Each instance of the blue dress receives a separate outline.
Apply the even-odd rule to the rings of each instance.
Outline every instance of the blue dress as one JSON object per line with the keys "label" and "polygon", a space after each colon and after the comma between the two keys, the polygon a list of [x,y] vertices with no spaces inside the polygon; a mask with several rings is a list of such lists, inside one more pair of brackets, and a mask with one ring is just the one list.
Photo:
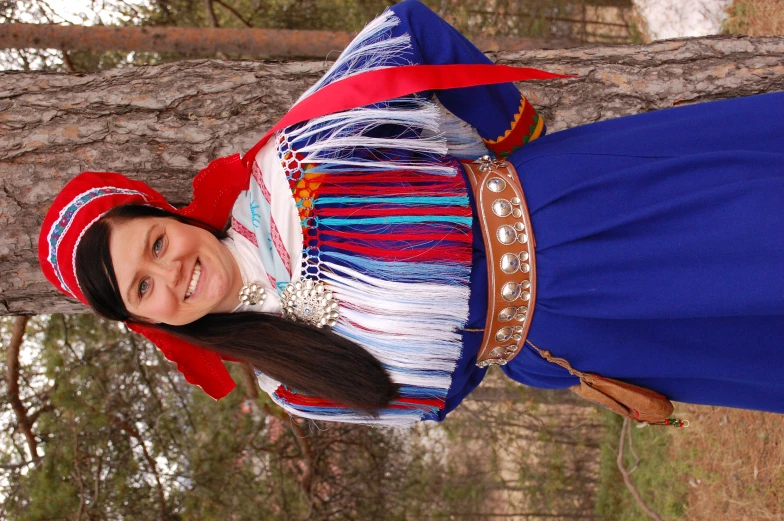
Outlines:
{"label": "blue dress", "polygon": [[[784,140],[784,92],[652,112],[579,127],[541,138],[512,155],[526,194],[537,244],[538,298],[529,338],[533,343],[569,360],[573,367],[655,389],[676,401],[784,412]],[[504,369],[511,378],[536,387],[557,388],[574,385],[574,378],[527,349]]]}
{"label": "blue dress", "polygon": [[[537,246],[538,297],[528,340],[569,361],[575,368],[651,388],[676,401],[784,412],[784,219],[784,92],[658,111],[587,125],[538,138],[508,156],[520,175],[531,215]],[[487,61],[467,40],[418,2],[409,0],[392,8],[402,21],[393,31],[410,33],[415,51],[400,63],[483,63]],[[519,92],[510,85],[437,92],[438,99],[457,116],[473,125],[481,137],[491,140],[507,131],[519,104]],[[577,379],[528,348],[502,369],[511,378],[526,385],[554,389],[575,386]],[[482,333],[465,332],[463,353],[441,419],[481,382],[486,370],[474,366]],[[487,292],[486,266],[481,235],[475,224],[469,329],[484,328]]]}

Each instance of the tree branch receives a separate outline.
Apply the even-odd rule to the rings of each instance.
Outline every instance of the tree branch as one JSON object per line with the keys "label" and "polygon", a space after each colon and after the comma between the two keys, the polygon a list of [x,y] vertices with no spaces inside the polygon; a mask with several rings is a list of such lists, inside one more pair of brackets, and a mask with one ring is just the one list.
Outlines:
{"label": "tree branch", "polygon": [[[632,482],[630,476],[630,472],[626,470],[623,461],[625,441],[629,424],[628,418],[624,418],[619,443],[619,447],[617,459],[617,466],[623,478],[625,484],[640,508],[652,519],[656,521],[662,521],[661,517],[647,505]],[[636,469],[636,463],[634,468]]]}
{"label": "tree branch", "polygon": [[244,25],[249,28],[253,26],[238,12],[233,8],[220,0],[213,0],[214,2],[223,7],[227,10],[233,15]]}
{"label": "tree branch", "polygon": [[22,316],[15,319],[11,338],[7,355],[7,389],[8,397],[17,418],[17,424],[25,436],[32,460],[36,461],[40,458],[37,441],[32,431],[33,421],[28,417],[27,410],[21,400],[19,393],[19,351],[24,338],[26,326],[30,317]]}
{"label": "tree branch", "polygon": [[65,49],[62,49],[63,61],[64,64],[69,72],[75,73],[77,71],[73,62],[70,57],[69,51]]}
{"label": "tree branch", "polygon": [[[259,396],[257,379],[253,368],[250,364],[244,363],[242,364],[243,373],[242,374],[246,389],[246,395],[251,402],[259,406],[261,411],[283,423],[289,421],[294,438],[302,456],[305,469],[299,473],[295,472],[301,488],[310,502],[313,481],[314,467],[313,450],[311,445],[307,438],[308,434],[296,421],[291,418],[281,409],[271,407],[267,404],[258,405],[258,400]],[[291,470],[295,471],[296,467],[292,465]]]}
{"label": "tree branch", "polygon": [[155,461],[149,453],[144,442],[144,440],[140,433],[138,433],[134,427],[127,422],[117,417],[110,413],[105,413],[112,423],[128,434],[138,442],[142,450],[144,457],[154,476],[156,481],[159,500],[161,507],[161,518],[166,519],[168,509],[162,483],[157,469],[157,465]]}
{"label": "tree branch", "polygon": [[207,11],[210,21],[212,27],[220,27],[216,14],[214,10],[213,0],[204,0],[205,7]]}

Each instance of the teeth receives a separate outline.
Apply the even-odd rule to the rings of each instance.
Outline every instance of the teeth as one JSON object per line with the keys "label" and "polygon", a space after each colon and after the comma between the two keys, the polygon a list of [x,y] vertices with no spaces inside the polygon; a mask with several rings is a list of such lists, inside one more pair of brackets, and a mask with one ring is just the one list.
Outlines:
{"label": "teeth", "polygon": [[194,269],[192,279],[186,292],[185,297],[187,299],[192,295],[196,288],[200,277],[201,271],[200,261],[197,261]]}

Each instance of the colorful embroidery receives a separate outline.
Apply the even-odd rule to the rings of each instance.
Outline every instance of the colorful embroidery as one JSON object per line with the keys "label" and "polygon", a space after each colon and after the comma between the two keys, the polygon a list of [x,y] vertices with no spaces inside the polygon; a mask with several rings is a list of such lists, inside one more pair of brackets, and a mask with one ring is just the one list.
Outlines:
{"label": "colorful embroidery", "polygon": [[[263,178],[263,175],[257,162],[255,160],[251,169],[251,175],[256,182],[267,204],[263,210],[262,215],[264,219],[268,218],[270,236],[272,245],[290,278],[291,274],[291,258],[282,239],[278,228],[272,215],[271,207],[272,203],[272,196]],[[254,225],[258,228],[261,224],[262,219],[251,207],[251,213]],[[260,225],[256,225],[257,221],[259,221]]]}
{"label": "colorful embroidery", "polygon": [[529,142],[539,137],[544,127],[544,120],[537,113],[531,104],[522,95],[519,110],[511,123],[509,128],[505,133],[494,140],[483,140],[488,149],[494,153],[497,157],[506,158],[513,152]]}
{"label": "colorful embroidery", "polygon": [[48,260],[54,271],[63,289],[72,295],[75,295],[65,282],[58,264],[57,256],[59,247],[62,240],[72,224],[74,218],[83,207],[93,201],[103,197],[115,195],[140,195],[146,200],[146,195],[137,191],[112,187],[103,187],[90,190],[79,195],[63,208],[47,237],[47,241],[49,245],[49,251]]}
{"label": "colorful embroidery", "polygon": [[255,233],[254,233],[246,227],[239,221],[232,217],[231,222],[231,228],[248,240],[256,247],[258,248],[258,243],[257,238]]}

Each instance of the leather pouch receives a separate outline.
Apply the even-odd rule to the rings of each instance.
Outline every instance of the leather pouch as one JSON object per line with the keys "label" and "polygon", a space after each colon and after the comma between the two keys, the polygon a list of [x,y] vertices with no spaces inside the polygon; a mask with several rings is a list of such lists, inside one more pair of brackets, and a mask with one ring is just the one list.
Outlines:
{"label": "leather pouch", "polygon": [[609,409],[614,412],[639,422],[644,422],[652,424],[666,423],[671,416],[674,410],[673,404],[664,396],[652,390],[617,380],[589,373],[579,373],[580,384],[569,388],[575,394]]}
{"label": "leather pouch", "polygon": [[544,358],[565,368],[572,374],[580,378],[580,384],[569,389],[579,396],[604,407],[616,413],[639,422],[669,425],[671,420],[670,416],[674,410],[673,404],[664,396],[649,389],[591,373],[584,373],[573,369],[567,361],[561,358],[553,357],[550,352],[539,348],[529,341],[526,342]]}

